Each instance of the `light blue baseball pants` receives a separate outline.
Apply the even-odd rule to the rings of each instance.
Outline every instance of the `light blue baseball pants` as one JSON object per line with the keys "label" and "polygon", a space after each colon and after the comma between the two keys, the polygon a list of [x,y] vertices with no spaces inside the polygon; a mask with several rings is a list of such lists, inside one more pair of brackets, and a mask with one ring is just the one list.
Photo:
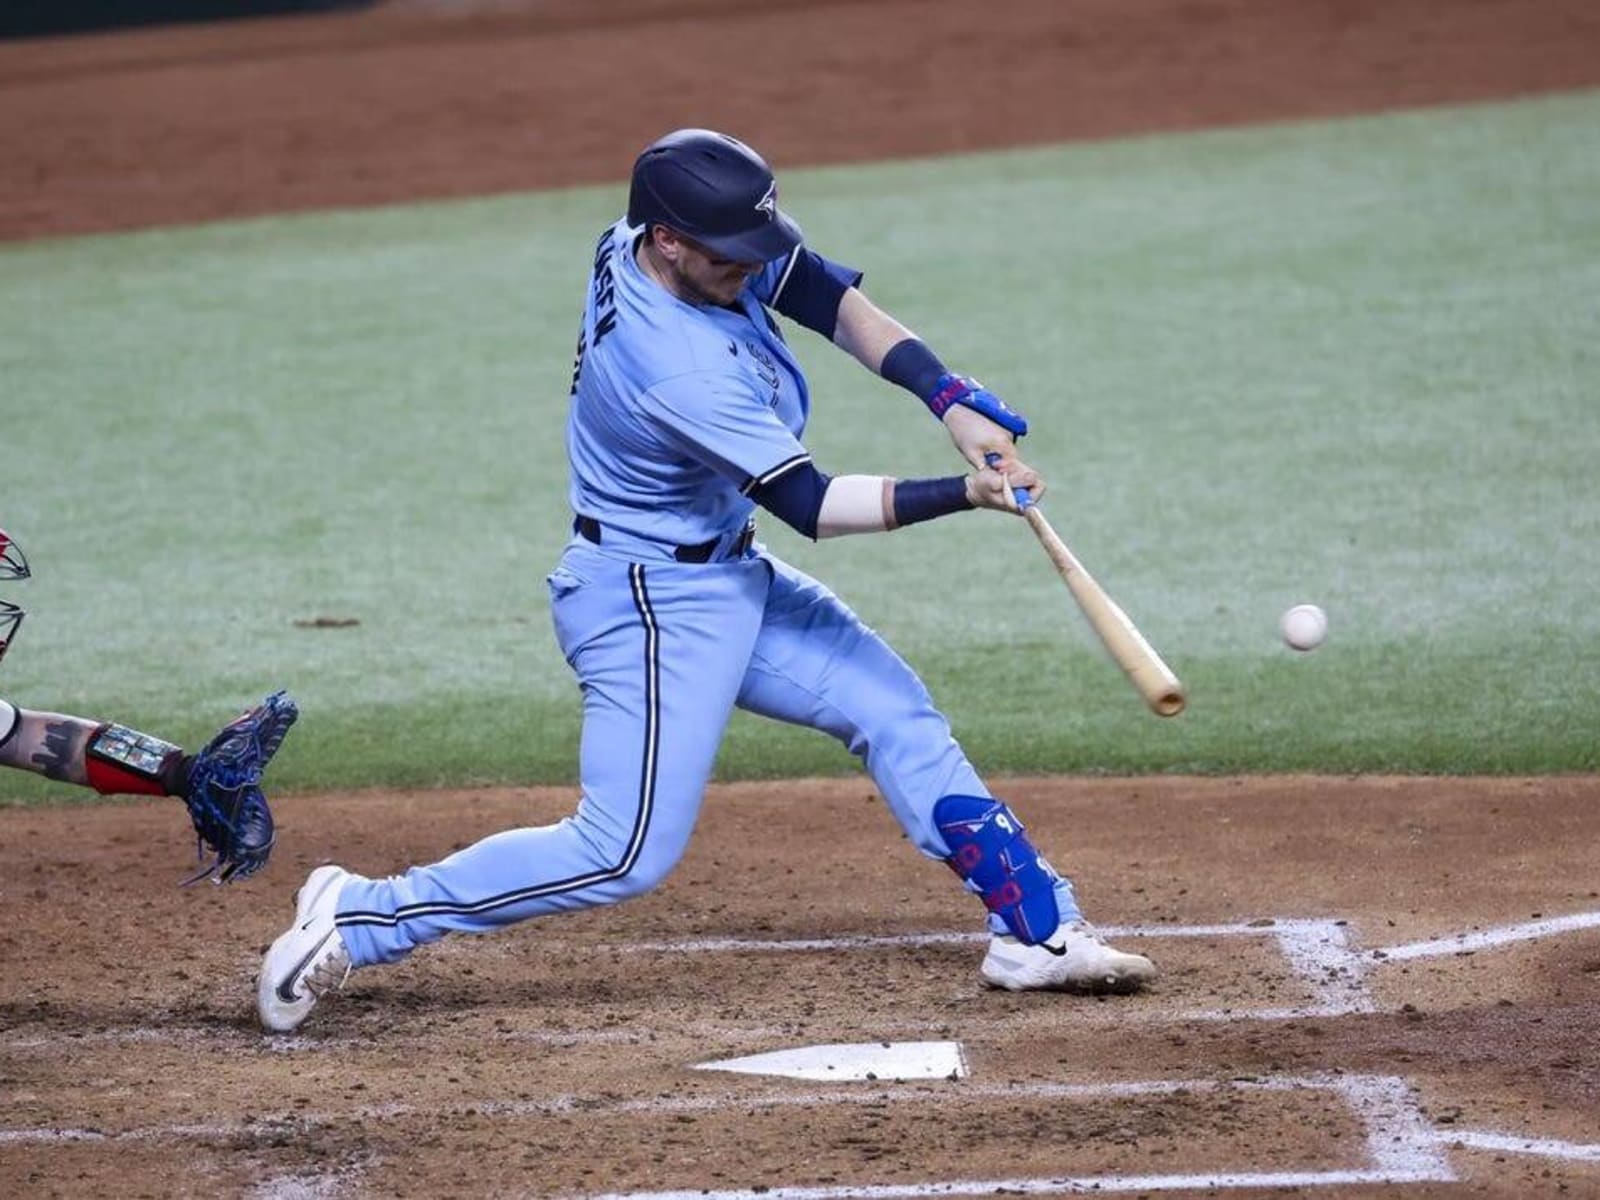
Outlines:
{"label": "light blue baseball pants", "polygon": [[[935,802],[949,793],[990,796],[912,669],[823,585],[771,556],[753,550],[737,561],[685,564],[670,560],[638,562],[576,538],[549,579],[557,640],[579,679],[584,709],[580,754],[582,796],[574,815],[550,826],[497,833],[436,863],[388,879],[354,879],[341,894],[337,923],[355,966],[392,961],[451,932],[482,932],[539,915],[618,902],[652,889],[671,871],[686,849],[732,707],[831,733],[861,759],[901,825],[922,853],[941,860],[950,854],[930,815]],[[1079,915],[1069,882],[1056,888],[1064,922]]]}

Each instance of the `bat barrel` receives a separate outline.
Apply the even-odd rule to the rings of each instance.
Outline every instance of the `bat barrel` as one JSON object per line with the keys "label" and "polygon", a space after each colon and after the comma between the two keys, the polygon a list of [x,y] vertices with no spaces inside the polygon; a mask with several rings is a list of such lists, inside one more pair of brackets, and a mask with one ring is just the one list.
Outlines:
{"label": "bat barrel", "polygon": [[1126,615],[1104,591],[1051,526],[1037,505],[1025,509],[1026,519],[1097,636],[1152,711],[1165,718],[1183,712],[1187,700],[1181,683]]}
{"label": "bat barrel", "polygon": [[1171,717],[1180,714],[1186,706],[1186,697],[1180,686],[1163,690],[1147,698],[1150,707],[1158,716]]}

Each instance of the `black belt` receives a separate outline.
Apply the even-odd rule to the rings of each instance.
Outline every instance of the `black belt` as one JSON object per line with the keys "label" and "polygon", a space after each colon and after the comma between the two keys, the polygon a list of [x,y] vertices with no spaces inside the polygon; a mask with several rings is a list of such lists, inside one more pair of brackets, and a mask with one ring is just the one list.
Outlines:
{"label": "black belt", "polygon": [[[711,561],[722,541],[720,535],[702,543],[676,546],[673,553],[675,560],[685,563],[703,563]],[[599,545],[602,541],[602,525],[593,518],[580,515],[574,519],[574,531],[592,543]],[[728,547],[726,558],[741,558],[753,542],[756,526],[751,521]]]}

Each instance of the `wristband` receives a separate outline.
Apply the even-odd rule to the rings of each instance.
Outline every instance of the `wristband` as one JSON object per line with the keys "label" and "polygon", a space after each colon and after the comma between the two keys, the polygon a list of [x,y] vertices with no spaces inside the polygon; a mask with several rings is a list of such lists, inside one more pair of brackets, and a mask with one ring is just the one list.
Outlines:
{"label": "wristband", "polygon": [[885,356],[880,368],[881,377],[911,391],[920,398],[936,418],[942,419],[952,404],[961,404],[974,410],[1011,433],[1014,439],[1025,435],[1028,427],[1025,419],[975,379],[950,373],[936,355],[919,339],[907,338],[896,344]]}
{"label": "wristband", "polygon": [[883,378],[910,391],[926,404],[934,393],[938,391],[942,380],[950,374],[947,368],[920,339],[908,338],[896,344],[885,356],[879,371]]}
{"label": "wristband", "polygon": [[88,783],[98,792],[104,794],[181,795],[184,783],[184,753],[180,747],[119,725],[103,724],[93,731],[85,751],[85,770]]}
{"label": "wristband", "polygon": [[967,496],[965,475],[931,479],[900,480],[895,483],[893,507],[896,528],[975,507]]}

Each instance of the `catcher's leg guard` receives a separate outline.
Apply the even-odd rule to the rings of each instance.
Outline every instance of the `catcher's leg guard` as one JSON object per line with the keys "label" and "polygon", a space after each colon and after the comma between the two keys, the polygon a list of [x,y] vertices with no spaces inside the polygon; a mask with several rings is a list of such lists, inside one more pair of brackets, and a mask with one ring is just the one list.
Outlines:
{"label": "catcher's leg guard", "polygon": [[1059,925],[1060,911],[1056,894],[1057,874],[1027,838],[1024,827],[1004,802],[975,796],[949,795],[935,802],[933,817],[952,854],[945,861],[1004,923],[1016,939],[1031,946],[1049,937]]}

